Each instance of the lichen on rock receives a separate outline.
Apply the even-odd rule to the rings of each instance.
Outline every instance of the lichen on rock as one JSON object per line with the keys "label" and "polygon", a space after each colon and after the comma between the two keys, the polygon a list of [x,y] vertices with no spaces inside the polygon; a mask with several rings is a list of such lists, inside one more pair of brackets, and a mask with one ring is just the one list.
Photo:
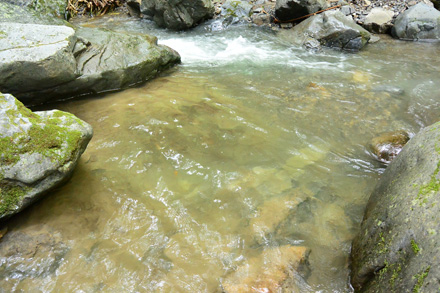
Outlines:
{"label": "lichen on rock", "polygon": [[91,126],[69,113],[56,110],[40,112],[33,112],[25,107],[10,94],[0,94],[0,203],[0,220],[21,210],[45,193],[65,181],[71,174],[80,156],[84,151],[92,136],[92,130]]}

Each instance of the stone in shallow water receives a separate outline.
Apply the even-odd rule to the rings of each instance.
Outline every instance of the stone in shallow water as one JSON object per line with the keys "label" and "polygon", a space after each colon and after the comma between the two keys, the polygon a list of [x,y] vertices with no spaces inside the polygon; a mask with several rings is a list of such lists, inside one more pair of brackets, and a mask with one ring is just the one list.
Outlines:
{"label": "stone in shallow water", "polygon": [[10,231],[0,240],[0,263],[3,263],[0,267],[0,274],[3,279],[8,278],[10,282],[2,282],[3,286],[11,285],[11,289],[3,287],[3,289],[13,291],[14,284],[17,282],[26,282],[26,280],[39,278],[43,280],[47,278],[49,281],[51,276],[64,261],[64,256],[68,253],[69,248],[62,240],[62,236],[46,225],[31,225],[24,229]]}
{"label": "stone in shallow water", "polygon": [[69,113],[63,112],[57,110],[33,113],[11,95],[0,93],[0,143],[0,220],[19,212],[52,189],[64,183],[71,175],[81,155],[84,151],[93,134],[91,126]]}
{"label": "stone in shallow water", "polygon": [[301,198],[291,198],[284,196],[282,197],[276,197],[269,200],[265,202],[258,208],[256,217],[252,218],[249,225],[254,231],[257,242],[260,243],[265,239],[266,234],[274,232],[277,226],[285,220],[289,215],[297,206],[302,200]]}
{"label": "stone in shallow water", "polygon": [[95,28],[73,28],[63,25],[50,25],[10,23],[0,22],[0,91],[11,93],[27,105],[33,105],[63,98],[114,90],[119,90],[150,79],[159,72],[179,62],[180,58],[177,52],[165,46],[157,45],[157,38],[148,35],[121,33]]}
{"label": "stone in shallow water", "polygon": [[251,258],[245,263],[238,268],[235,272],[225,278],[222,282],[222,286],[225,292],[281,292],[284,288],[285,292],[299,292],[299,288],[290,283],[292,279],[301,278],[298,274],[307,263],[307,259],[310,252],[308,248],[300,246],[291,246],[290,245],[266,249],[263,253],[255,257]]}
{"label": "stone in shallow water", "polygon": [[402,149],[409,139],[409,135],[404,131],[397,131],[395,132],[388,132],[381,135],[377,137],[372,140],[372,146],[375,154],[380,161],[387,163],[391,162],[399,153]]}

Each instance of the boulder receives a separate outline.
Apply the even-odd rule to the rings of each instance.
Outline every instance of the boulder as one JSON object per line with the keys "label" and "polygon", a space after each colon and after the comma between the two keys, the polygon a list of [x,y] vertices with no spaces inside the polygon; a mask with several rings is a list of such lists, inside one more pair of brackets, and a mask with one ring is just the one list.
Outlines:
{"label": "boulder", "polygon": [[370,33],[358,25],[350,18],[344,15],[342,12],[330,10],[320,14],[313,16],[298,24],[291,30],[281,31],[280,34],[289,41],[294,44],[315,48],[319,45],[349,51],[358,51],[366,45],[370,38]]}
{"label": "boulder", "polygon": [[354,238],[351,255],[351,279],[353,287],[359,292],[437,292],[440,281],[440,223],[439,219],[440,209],[440,122],[422,130],[408,142],[400,153],[389,165],[372,194],[369,200],[359,234]]}
{"label": "boulder", "polygon": [[373,33],[386,34],[390,32],[392,27],[392,21],[394,16],[394,12],[380,7],[374,7],[366,17],[363,26],[365,28],[369,31]]}
{"label": "boulder", "polygon": [[36,12],[41,15],[54,16],[60,18],[64,18],[68,0],[37,0],[39,1],[31,0],[2,0],[5,2],[30,9]]}
{"label": "boulder", "polygon": [[423,3],[420,3],[410,8],[396,18],[392,31],[392,35],[397,38],[407,40],[440,40],[440,11]]}
{"label": "boulder", "polygon": [[69,97],[120,89],[145,81],[153,77],[160,71],[180,62],[180,56],[173,50],[165,46],[157,45],[157,38],[146,35],[113,32],[108,30],[93,28],[80,28],[75,30],[68,26],[10,23],[0,23],[0,37],[2,41],[0,45],[0,91],[11,93],[26,104],[38,104]]}
{"label": "boulder", "polygon": [[384,133],[377,137],[372,140],[372,145],[374,153],[379,160],[385,163],[389,163],[397,156],[409,139],[409,135],[404,131],[398,131],[394,132],[390,132]]}
{"label": "boulder", "polygon": [[202,21],[213,17],[214,13],[214,6],[211,0],[142,0],[140,8],[142,14],[147,17],[155,21],[158,26],[175,30],[183,30],[191,28],[195,26]]}
{"label": "boulder", "polygon": [[54,188],[60,186],[69,178],[92,136],[93,132],[91,126],[71,114],[57,110],[38,112],[33,112],[26,108],[10,94],[0,94],[0,221],[22,210]]}
{"label": "boulder", "polygon": [[11,22],[28,24],[29,23],[35,24],[58,25],[68,25],[68,23],[59,18],[54,17],[51,15],[40,13],[36,11],[31,9],[25,5],[19,5],[18,6],[19,2],[16,3],[15,0],[9,0],[9,2],[0,1],[0,23],[5,22]]}
{"label": "boulder", "polygon": [[278,20],[283,21],[291,20],[328,8],[327,0],[277,0],[275,8],[275,16]]}

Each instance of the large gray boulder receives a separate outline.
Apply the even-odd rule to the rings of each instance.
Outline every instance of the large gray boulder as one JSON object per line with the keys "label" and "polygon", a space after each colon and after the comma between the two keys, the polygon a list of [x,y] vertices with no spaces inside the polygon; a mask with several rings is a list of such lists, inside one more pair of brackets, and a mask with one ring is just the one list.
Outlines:
{"label": "large gray boulder", "polygon": [[440,11],[430,6],[423,3],[420,3],[410,8],[396,18],[392,31],[392,35],[397,38],[407,40],[440,40]]}
{"label": "large gray boulder", "polygon": [[281,21],[285,21],[294,19],[328,8],[327,0],[277,0],[275,8],[275,17]]}
{"label": "large gray boulder", "polygon": [[151,79],[159,72],[179,62],[180,58],[177,52],[165,46],[157,45],[157,39],[147,35],[120,33],[102,29],[90,28],[79,28],[75,30],[68,26],[10,23],[0,23],[1,40],[0,45],[0,91],[7,92],[13,94],[26,104],[37,104],[68,97],[121,89]]}
{"label": "large gray boulder", "polygon": [[71,114],[57,110],[40,112],[33,112],[24,107],[22,103],[15,99],[11,94],[0,94],[0,220],[7,218],[25,208],[52,189],[59,186],[69,178],[92,136],[93,132],[91,126]]}
{"label": "large gray boulder", "polygon": [[191,28],[195,26],[202,21],[213,17],[214,13],[214,6],[211,0],[142,0],[140,8],[141,9],[141,13],[155,21],[158,26],[175,30],[183,30]]}
{"label": "large gray boulder", "polygon": [[351,278],[353,287],[360,292],[438,292],[440,280],[440,173],[440,122],[424,129],[410,140],[400,153],[390,164],[370,197],[361,227],[360,232],[354,240],[351,254],[352,266]]}
{"label": "large gray boulder", "polygon": [[358,25],[350,18],[344,15],[341,11],[328,11],[311,17],[295,26],[293,29],[280,31],[280,35],[288,41],[298,45],[302,45],[306,47],[315,49],[321,46],[329,47],[349,51],[358,51],[367,44],[370,38],[370,33]]}

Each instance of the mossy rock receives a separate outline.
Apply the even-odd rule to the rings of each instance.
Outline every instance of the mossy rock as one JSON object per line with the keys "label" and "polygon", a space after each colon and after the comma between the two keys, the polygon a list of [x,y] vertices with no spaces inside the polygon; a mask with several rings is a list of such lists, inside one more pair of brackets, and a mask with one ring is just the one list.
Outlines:
{"label": "mossy rock", "polygon": [[422,130],[407,143],[399,154],[389,165],[372,194],[369,200],[359,234],[354,238],[351,256],[352,269],[351,278],[353,287],[359,292],[438,292],[440,280],[440,223],[439,219],[440,209],[440,121]]}
{"label": "mossy rock", "polygon": [[10,94],[0,94],[0,220],[7,218],[23,209],[54,188],[59,186],[68,179],[75,167],[79,158],[84,151],[93,134],[91,126],[69,113],[56,110],[40,112],[32,112]]}

